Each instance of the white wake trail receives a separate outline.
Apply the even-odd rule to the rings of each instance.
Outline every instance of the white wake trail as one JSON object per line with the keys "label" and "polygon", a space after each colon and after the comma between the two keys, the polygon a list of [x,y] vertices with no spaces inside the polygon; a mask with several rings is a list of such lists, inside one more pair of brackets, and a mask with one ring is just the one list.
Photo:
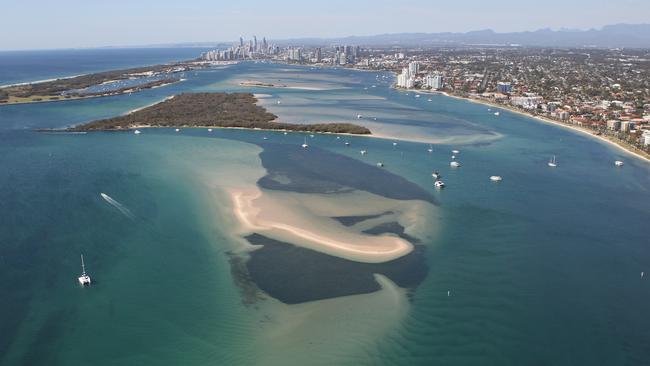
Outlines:
{"label": "white wake trail", "polygon": [[104,193],[100,193],[101,196],[104,200],[117,209],[123,214],[129,218],[131,219],[135,219],[135,215],[126,207],[106,194]]}

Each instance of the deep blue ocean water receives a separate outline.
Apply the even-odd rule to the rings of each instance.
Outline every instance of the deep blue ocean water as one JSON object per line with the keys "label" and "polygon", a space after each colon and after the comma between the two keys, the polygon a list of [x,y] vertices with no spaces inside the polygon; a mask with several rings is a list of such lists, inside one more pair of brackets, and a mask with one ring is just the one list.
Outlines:
{"label": "deep blue ocean water", "polygon": [[[257,337],[276,328],[263,328],[254,316],[257,310],[243,306],[227,260],[228,228],[215,219],[208,192],[195,172],[202,170],[227,177],[238,172],[222,162],[225,154],[241,154],[257,147],[263,136],[294,149],[304,141],[302,135],[259,131],[217,130],[209,136],[205,130],[146,130],[140,137],[129,133],[45,134],[30,131],[40,127],[61,127],[123,113],[183,91],[249,90],[237,84],[239,79],[278,80],[304,83],[313,89],[258,88],[251,91],[267,95],[270,110],[290,121],[355,119],[357,112],[369,116],[358,123],[379,123],[386,133],[418,126],[413,132],[440,142],[429,155],[428,144],[349,136],[350,148],[330,135],[318,135],[308,143],[371,164],[382,161],[387,169],[431,191],[439,203],[440,218],[431,219],[434,235],[426,244],[429,275],[412,295],[406,318],[380,339],[348,339],[358,347],[345,352],[328,344],[316,344],[302,352],[272,355],[286,364],[307,359],[319,364],[454,365],[642,365],[650,363],[650,281],[650,238],[647,224],[650,217],[650,165],[591,138],[504,111],[498,119],[485,106],[437,95],[417,98],[388,88],[389,81],[379,81],[374,73],[250,63],[189,74],[187,81],[134,94],[84,100],[0,107],[0,365],[265,364],[272,351],[261,351]],[[62,61],[61,72],[71,74],[114,67],[105,55],[76,68]],[[98,284],[85,290],[77,286],[79,252],[85,253],[87,265]],[[128,218],[98,196],[103,191],[128,208],[135,218]],[[440,192],[433,190],[430,173],[439,169],[448,187]],[[449,168],[451,149],[460,149],[460,169]],[[21,80],[49,78],[25,68]],[[557,155],[559,167],[553,170],[545,164],[552,155]],[[505,178],[497,185],[487,178],[495,173]],[[620,169],[612,164],[619,158],[627,163]],[[61,50],[52,57],[68,60]],[[347,332],[336,337],[347,340]],[[353,324],[355,319],[338,319]]]}

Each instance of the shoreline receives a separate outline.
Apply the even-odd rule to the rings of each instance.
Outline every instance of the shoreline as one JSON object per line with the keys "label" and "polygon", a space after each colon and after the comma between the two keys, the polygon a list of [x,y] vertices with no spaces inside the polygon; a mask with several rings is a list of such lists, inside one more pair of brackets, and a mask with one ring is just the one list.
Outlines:
{"label": "shoreline", "polygon": [[554,120],[547,117],[531,114],[506,105],[483,99],[468,97],[464,97],[447,93],[442,91],[428,91],[413,89],[407,89],[392,87],[397,90],[404,92],[412,92],[418,94],[441,95],[446,97],[469,102],[500,109],[504,111],[515,113],[524,117],[543,123],[565,128],[575,132],[590,136],[601,142],[606,143],[634,157],[650,163],[650,155],[643,152],[639,152],[632,150],[627,146],[622,143],[604,136],[594,134],[593,131],[586,128]]}
{"label": "shoreline", "polygon": [[646,154],[645,152],[639,152],[632,150],[627,146],[622,143],[604,136],[594,134],[591,130],[578,126],[554,120],[543,116],[539,116],[493,102],[475,98],[454,96],[455,95],[446,95],[449,97],[461,100],[466,100],[470,102],[483,105],[501,109],[505,111],[512,112],[531,119],[540,122],[565,128],[575,132],[590,136],[598,141],[603,142],[635,157],[650,163],[650,154]]}

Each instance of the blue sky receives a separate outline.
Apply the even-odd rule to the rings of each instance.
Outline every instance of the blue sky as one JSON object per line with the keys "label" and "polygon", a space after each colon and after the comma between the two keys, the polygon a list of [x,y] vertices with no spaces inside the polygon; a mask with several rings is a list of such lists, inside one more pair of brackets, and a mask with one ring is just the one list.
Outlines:
{"label": "blue sky", "polygon": [[325,0],[314,2],[291,0],[239,0],[235,1],[207,0],[168,1],[164,0],[38,0],[32,1],[0,0],[0,35],[0,50],[135,45],[184,42],[221,41],[233,41],[243,34],[247,38],[254,34],[272,39],[308,37],[331,37],[406,32],[457,32],[491,28],[499,32],[530,30],[548,27],[584,29],[619,23],[650,23],[650,0],[547,0],[542,2],[494,0],[419,1],[381,0]]}

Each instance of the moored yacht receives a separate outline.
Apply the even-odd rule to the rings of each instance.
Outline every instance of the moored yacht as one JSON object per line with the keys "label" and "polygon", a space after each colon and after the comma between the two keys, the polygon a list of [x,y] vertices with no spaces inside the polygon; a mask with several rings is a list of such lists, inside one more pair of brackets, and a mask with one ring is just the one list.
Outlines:
{"label": "moored yacht", "polygon": [[435,179],[437,179],[441,178],[441,174],[437,171],[435,171],[432,173],[432,177]]}
{"label": "moored yacht", "polygon": [[306,148],[305,149],[309,147],[309,146],[306,141],[306,137],[305,136],[304,141],[302,145],[301,144],[302,148]]}
{"label": "moored yacht", "polygon": [[141,131],[137,129],[134,131],[134,134],[139,135],[137,134],[141,134]]}
{"label": "moored yacht", "polygon": [[624,162],[619,160],[615,161],[615,166],[619,166],[619,167],[624,165]]}
{"label": "moored yacht", "polygon": [[492,181],[499,182],[497,181],[502,181],[502,177],[500,176],[494,175],[490,177],[490,180]]}
{"label": "moored yacht", "polygon": [[550,161],[549,159],[548,166],[551,167],[557,167],[556,159],[555,154]]}
{"label": "moored yacht", "polygon": [[434,187],[440,189],[445,187],[445,183],[441,180],[436,180],[434,184]]}
{"label": "moored yacht", "polygon": [[360,150],[360,154],[362,155],[366,155],[367,153],[367,151],[365,150]]}
{"label": "moored yacht", "polygon": [[450,161],[450,166],[453,167],[459,167],[462,165],[457,161],[452,161],[451,163]]}

